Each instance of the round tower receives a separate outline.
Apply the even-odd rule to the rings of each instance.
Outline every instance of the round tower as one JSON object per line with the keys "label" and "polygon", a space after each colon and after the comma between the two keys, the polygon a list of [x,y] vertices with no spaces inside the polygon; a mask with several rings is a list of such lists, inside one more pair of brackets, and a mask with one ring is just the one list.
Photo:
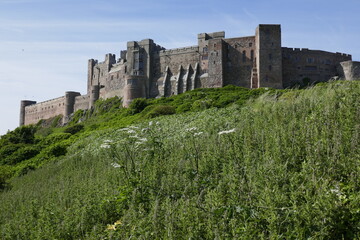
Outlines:
{"label": "round tower", "polygon": [[146,76],[130,75],[126,77],[126,85],[124,91],[123,105],[124,107],[128,107],[133,99],[138,98],[146,98],[145,85],[146,80]]}
{"label": "round tower", "polygon": [[100,90],[100,86],[98,85],[95,85],[91,86],[90,100],[89,107],[90,108],[92,108],[97,100],[99,99]]}
{"label": "round tower", "polygon": [[75,92],[70,91],[66,92],[65,93],[65,105],[64,118],[65,118],[71,114],[72,114],[74,110],[75,100],[76,96],[80,96],[81,94],[79,92]]}
{"label": "round tower", "polygon": [[25,115],[26,115],[25,111],[25,107],[31,105],[36,104],[36,101],[27,100],[23,100],[21,101],[20,112],[20,120],[19,125],[22,126],[25,124]]}

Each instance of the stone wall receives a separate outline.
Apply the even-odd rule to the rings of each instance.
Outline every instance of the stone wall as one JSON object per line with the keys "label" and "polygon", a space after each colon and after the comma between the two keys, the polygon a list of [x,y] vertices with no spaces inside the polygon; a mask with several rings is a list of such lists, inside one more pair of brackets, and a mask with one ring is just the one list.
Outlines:
{"label": "stone wall", "polygon": [[224,39],[226,46],[226,52],[225,57],[226,61],[224,63],[225,72],[224,81],[224,85],[230,84],[250,88],[250,84],[251,74],[254,64],[256,56],[255,53],[255,35],[250,37]]}
{"label": "stone wall", "polygon": [[[154,73],[158,73],[159,69],[161,74],[157,74],[157,79],[158,85],[165,85],[164,96],[169,96],[175,94],[183,93],[187,86],[192,84],[187,82],[188,78],[186,77],[191,77],[192,71],[199,62],[200,58],[199,49],[196,45],[191,47],[182,48],[167,50],[163,50],[158,53],[158,63],[156,62],[154,63],[155,69]],[[187,70],[190,69],[190,71]]]}
{"label": "stone wall", "polygon": [[36,124],[39,120],[43,119],[47,119],[58,115],[64,115],[65,111],[65,96],[61,97],[42,102],[33,105],[27,106],[25,108],[25,112],[24,125],[32,124]]}
{"label": "stone wall", "polygon": [[78,111],[79,110],[85,110],[89,108],[89,106],[90,96],[88,95],[80,95],[82,96],[77,96],[75,97],[74,112]]}
{"label": "stone wall", "polygon": [[340,77],[345,77],[345,79],[350,80],[360,80],[360,62],[350,61],[346,61],[341,63],[342,72],[342,76]]}
{"label": "stone wall", "polygon": [[306,48],[301,49],[299,48],[282,48],[283,70],[283,87],[285,88],[293,86],[299,84],[310,84],[316,82],[321,82],[328,81],[330,78],[338,75],[338,67],[341,62],[351,60],[351,55],[339,53],[333,53],[324,51],[314,50],[310,50]]}

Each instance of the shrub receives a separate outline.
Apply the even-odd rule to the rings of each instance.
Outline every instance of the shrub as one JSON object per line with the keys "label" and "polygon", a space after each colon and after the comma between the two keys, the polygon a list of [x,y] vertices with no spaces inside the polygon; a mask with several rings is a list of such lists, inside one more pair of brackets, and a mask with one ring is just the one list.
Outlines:
{"label": "shrub", "polygon": [[187,102],[189,103],[185,103],[177,107],[176,110],[177,113],[181,113],[186,112],[191,110],[192,104],[191,102]]}
{"label": "shrub", "polygon": [[26,126],[22,126],[17,128],[13,131],[7,133],[6,135],[2,136],[2,140],[3,139],[9,143],[17,144],[20,143],[30,144],[34,143],[35,138],[34,135],[37,129],[38,128],[34,125],[28,125]]}
{"label": "shrub", "polygon": [[38,148],[35,146],[27,146],[25,147],[19,148],[18,150],[4,160],[5,164],[15,165],[16,164],[23,161],[31,158],[35,156],[40,152]]}
{"label": "shrub", "polygon": [[67,144],[63,143],[57,143],[50,146],[45,152],[46,153],[48,157],[58,157],[66,154],[67,152]]}
{"label": "shrub", "polygon": [[213,102],[213,100],[211,99],[198,99],[200,100],[196,100],[192,105],[191,110],[194,111],[199,111],[207,109],[211,107]]}
{"label": "shrub", "polygon": [[142,111],[148,106],[148,103],[146,99],[142,98],[136,98],[138,99],[134,99],[129,106],[129,110],[130,109],[132,114],[140,113]]}
{"label": "shrub", "polygon": [[173,106],[165,105],[157,105],[159,106],[155,106],[152,110],[148,112],[146,116],[149,118],[152,118],[163,115],[168,115],[175,114],[175,108]]}
{"label": "shrub", "polygon": [[46,146],[57,143],[61,141],[69,138],[72,134],[71,133],[67,133],[63,132],[65,133],[56,133],[52,134],[45,138],[40,142],[41,145],[45,145]]}
{"label": "shrub", "polygon": [[76,124],[72,126],[70,126],[64,129],[64,133],[76,134],[77,133],[84,129],[84,125],[80,124]]}
{"label": "shrub", "polygon": [[12,167],[7,165],[2,165],[4,166],[0,166],[0,191],[6,189],[8,186],[8,181],[12,176],[13,174]]}

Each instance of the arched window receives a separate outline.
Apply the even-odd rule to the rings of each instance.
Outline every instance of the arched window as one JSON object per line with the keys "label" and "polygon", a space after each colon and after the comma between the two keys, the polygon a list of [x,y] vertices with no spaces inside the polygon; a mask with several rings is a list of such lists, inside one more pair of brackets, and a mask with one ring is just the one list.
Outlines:
{"label": "arched window", "polygon": [[243,51],[242,54],[242,58],[243,62],[246,62],[246,51]]}

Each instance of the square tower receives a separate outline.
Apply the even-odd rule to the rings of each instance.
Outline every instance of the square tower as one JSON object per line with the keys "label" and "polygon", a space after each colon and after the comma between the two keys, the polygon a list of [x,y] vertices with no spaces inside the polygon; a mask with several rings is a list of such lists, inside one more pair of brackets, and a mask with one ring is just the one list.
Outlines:
{"label": "square tower", "polygon": [[258,86],[261,87],[283,88],[282,73],[282,59],[281,36],[281,29],[280,25],[272,25],[262,24],[257,27],[256,32],[255,38],[256,46],[256,55],[257,57],[256,62],[258,74]]}

